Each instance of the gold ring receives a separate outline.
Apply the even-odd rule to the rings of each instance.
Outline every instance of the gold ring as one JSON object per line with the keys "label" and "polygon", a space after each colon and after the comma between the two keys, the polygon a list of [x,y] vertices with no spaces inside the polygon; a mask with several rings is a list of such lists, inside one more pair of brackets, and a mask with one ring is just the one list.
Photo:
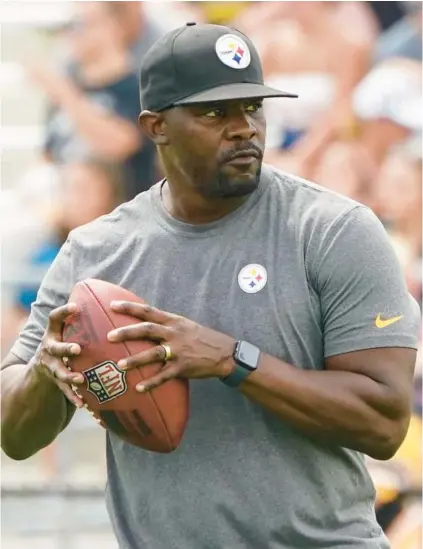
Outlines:
{"label": "gold ring", "polygon": [[172,358],[172,353],[169,345],[165,344],[161,344],[161,345],[165,351],[165,354],[164,359],[163,359],[165,363]]}

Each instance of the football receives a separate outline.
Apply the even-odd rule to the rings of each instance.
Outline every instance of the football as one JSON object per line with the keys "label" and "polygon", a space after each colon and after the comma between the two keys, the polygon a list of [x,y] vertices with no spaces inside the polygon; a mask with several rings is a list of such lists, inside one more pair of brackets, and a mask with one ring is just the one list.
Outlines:
{"label": "football", "polygon": [[107,340],[107,333],[113,329],[140,322],[137,318],[114,312],[109,305],[114,300],[122,300],[143,303],[142,299],[122,287],[98,279],[87,279],[76,284],[68,300],[77,304],[79,310],[65,321],[63,332],[63,341],[76,343],[81,346],[81,354],[69,359],[67,365],[70,370],[84,374],[85,383],[74,388],[98,423],[127,442],[150,451],[168,453],[176,449],[180,443],[188,420],[189,410],[189,388],[187,380],[179,379],[171,380],[147,393],[140,393],[135,390],[135,386],[145,379],[154,375],[163,367],[162,363],[148,365],[125,372],[117,368],[117,362],[122,358],[137,354],[158,343],[143,340],[112,343]]}

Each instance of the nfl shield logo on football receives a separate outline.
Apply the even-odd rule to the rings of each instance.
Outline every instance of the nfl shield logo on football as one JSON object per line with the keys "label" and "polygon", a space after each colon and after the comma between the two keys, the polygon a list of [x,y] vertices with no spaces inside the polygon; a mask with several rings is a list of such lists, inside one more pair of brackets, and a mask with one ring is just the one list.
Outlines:
{"label": "nfl shield logo on football", "polygon": [[127,389],[126,374],[120,370],[114,362],[110,361],[106,361],[84,372],[84,374],[87,380],[87,390],[95,396],[100,403],[105,403],[125,393]]}

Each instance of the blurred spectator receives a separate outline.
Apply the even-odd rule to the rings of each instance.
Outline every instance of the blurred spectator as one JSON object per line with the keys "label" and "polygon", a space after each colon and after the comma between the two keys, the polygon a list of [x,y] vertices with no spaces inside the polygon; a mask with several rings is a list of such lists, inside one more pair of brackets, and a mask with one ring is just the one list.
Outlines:
{"label": "blurred spectator", "polygon": [[365,192],[365,186],[367,182],[367,174],[361,161],[360,152],[356,145],[353,141],[335,141],[324,150],[315,168],[313,176],[313,180],[317,183],[333,191],[346,195],[355,200],[362,202],[366,201]]}
{"label": "blurred spectator", "polygon": [[95,154],[123,164],[125,169],[125,195],[128,200],[155,182],[155,150],[151,142],[143,137],[137,125],[137,119],[140,111],[138,79],[133,67],[133,61],[127,48],[128,35],[115,16],[116,6],[107,2],[79,2],[74,4],[75,15],[64,32],[72,57],[72,63],[65,74],[42,63],[33,63],[27,66],[28,74],[45,92],[51,104],[47,119],[45,152],[47,160],[59,164],[80,160],[88,154]]}
{"label": "blurred spectator", "polygon": [[[422,59],[422,3],[411,1],[409,2],[401,2],[403,10],[403,16],[396,22],[385,30],[380,36],[377,41],[374,53],[374,62],[379,62],[390,57],[403,57],[421,61]],[[382,4],[394,4],[394,2],[372,2],[373,5]]]}
{"label": "blurred spectator", "polygon": [[[56,198],[54,218],[51,223],[51,230],[32,252],[28,260],[27,269],[41,268],[45,273],[51,264],[71,230],[110,212],[123,201],[122,172],[121,167],[95,158],[62,166],[60,174],[61,178],[61,186]],[[36,299],[39,284],[20,284],[18,280],[15,290],[15,302],[12,307],[2,313],[8,321],[3,323],[1,351],[6,353],[10,344],[16,336],[22,324],[26,319],[30,311],[31,305]]]}
{"label": "blurred spectator", "polygon": [[394,146],[415,135],[421,135],[422,129],[421,109],[422,85],[422,73],[421,64],[411,60],[398,58],[394,58],[385,61],[374,67],[359,84],[353,93],[353,108],[363,152],[373,164],[375,172],[383,161],[387,153]]}
{"label": "blurred spectator", "polygon": [[142,2],[136,0],[134,1],[113,1],[107,2],[109,10],[117,25],[121,30],[125,44],[132,56],[135,70],[138,74],[143,57],[149,48],[169,29],[158,21],[149,16]]}
{"label": "blurred spectator", "polygon": [[376,182],[377,199],[375,208],[378,214],[388,228],[400,235],[407,241],[413,254],[421,253],[422,237],[421,201],[422,197],[422,163],[420,158],[414,158],[408,154],[406,149],[398,148],[389,153],[381,167]]}
{"label": "blurred spectator", "polygon": [[[421,129],[421,117],[418,113],[421,105],[421,64],[406,58],[400,59],[389,58],[373,67],[380,28],[393,28],[397,21],[414,17],[415,22],[420,21],[420,15],[415,14],[403,16],[407,11],[400,2],[396,8],[388,2],[378,2],[379,16],[387,9],[386,20],[382,25],[369,2],[284,2],[280,3],[264,3],[265,7],[260,13],[259,7],[248,10],[239,17],[239,24],[257,36],[266,63],[265,68],[267,82],[275,87],[293,89],[301,96],[295,104],[276,105],[275,100],[268,100],[266,106],[269,121],[266,159],[284,169],[312,179],[316,162],[323,162],[321,155],[331,142],[355,140],[362,157],[361,163],[368,171],[366,179],[374,178],[387,150]],[[421,3],[414,3],[416,11],[421,10]],[[418,42],[421,51],[421,38],[419,33]]]}
{"label": "blurred spectator", "polygon": [[409,429],[406,439],[394,458],[388,461],[380,462],[367,458],[367,464],[376,488],[376,513],[378,521],[390,540],[392,549],[419,549],[421,545],[422,526],[421,517],[421,496],[422,470],[421,466],[422,460],[422,426],[421,417],[417,415],[412,415]]}
{"label": "blurred spectator", "polygon": [[382,165],[375,183],[375,191],[374,209],[385,225],[391,238],[405,273],[410,292],[421,302],[422,218],[422,159],[411,156],[404,147],[395,149],[388,154]]}
{"label": "blurred spectator", "polygon": [[404,2],[392,0],[390,1],[366,1],[365,3],[369,6],[375,17],[380,31],[384,31],[388,29],[397,22],[403,18],[405,11]]}
{"label": "blurred spectator", "polygon": [[[266,9],[260,12],[260,5],[255,10],[255,15],[249,10],[238,18],[237,24],[252,33],[261,51],[267,84],[284,89],[294,89],[300,96],[299,101],[279,107],[270,99],[267,107],[269,115],[268,153],[295,148],[297,156],[307,156],[308,152],[321,144],[335,128],[340,139],[350,138],[352,130],[351,95],[356,85],[364,76],[369,68],[374,40],[377,35],[377,29],[371,12],[365,3],[353,2],[266,2]],[[273,155],[271,161],[278,163],[277,155]]]}
{"label": "blurred spectator", "polygon": [[[311,94],[306,93],[305,108],[311,118],[316,120],[301,135],[288,150],[278,147],[277,136],[287,132],[283,119],[292,117],[292,113],[276,112],[274,108],[275,104],[271,99],[268,103],[269,121],[268,130],[270,141],[266,157],[271,162],[288,171],[292,169],[299,175],[312,179],[316,177],[315,171],[324,162],[321,155],[327,155],[328,148],[333,142],[350,142],[349,149],[355,149],[356,167],[361,176],[370,186],[376,177],[380,166],[389,150],[394,146],[421,133],[422,127],[421,113],[422,73],[420,64],[412,60],[395,58],[384,61],[370,70],[352,91],[350,99],[351,107],[350,116],[343,130],[337,125],[316,116],[316,109],[306,102]],[[336,147],[339,152],[345,148]],[[302,95],[300,91],[300,104]]]}
{"label": "blurred spectator", "polygon": [[[342,73],[343,77],[355,78],[354,71],[366,58],[377,32],[371,12],[364,3],[354,2],[328,2],[288,1],[286,2],[255,2],[251,8],[242,12],[234,21],[234,25],[247,34],[252,36],[260,52],[266,77],[281,74],[319,72],[337,75]],[[344,66],[347,60],[351,62],[349,75]],[[357,70],[361,75],[366,68],[365,64]]]}

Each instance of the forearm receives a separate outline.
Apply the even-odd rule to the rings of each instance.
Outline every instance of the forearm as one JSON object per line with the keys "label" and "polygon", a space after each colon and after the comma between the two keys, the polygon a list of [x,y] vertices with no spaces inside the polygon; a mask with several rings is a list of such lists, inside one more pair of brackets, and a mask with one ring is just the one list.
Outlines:
{"label": "forearm", "polygon": [[53,99],[68,115],[72,119],[78,133],[87,141],[94,152],[107,156],[116,161],[122,161],[136,150],[140,144],[141,136],[135,125],[120,117],[107,114],[98,106],[85,97],[71,82],[63,81],[55,94]]}
{"label": "forearm", "polygon": [[7,367],[1,371],[1,392],[2,404],[1,425],[2,431],[1,446],[4,452],[14,459],[26,459],[51,443],[68,423],[73,414],[74,408],[68,405],[65,397],[57,386],[46,378],[41,379],[29,362],[28,365],[18,364]]}
{"label": "forearm", "polygon": [[334,371],[309,371],[299,369],[268,355],[263,355],[259,369],[248,377],[241,387],[241,392],[302,432],[324,443],[347,447],[367,454],[378,459],[387,459],[392,452],[392,441],[389,435],[398,420],[408,421],[407,411],[388,404],[392,401],[387,387],[363,375],[348,372]]}

